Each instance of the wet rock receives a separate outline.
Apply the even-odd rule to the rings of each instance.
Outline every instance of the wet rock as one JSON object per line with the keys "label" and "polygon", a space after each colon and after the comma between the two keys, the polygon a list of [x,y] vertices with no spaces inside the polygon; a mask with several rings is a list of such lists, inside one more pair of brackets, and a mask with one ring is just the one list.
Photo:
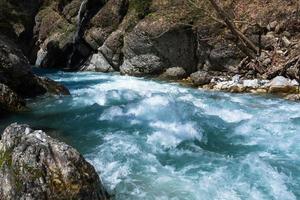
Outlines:
{"label": "wet rock", "polygon": [[125,59],[120,69],[121,74],[133,75],[136,76],[155,75],[159,74],[163,71],[164,67],[164,66],[161,60],[158,56],[150,54],[144,54],[142,55],[133,57],[129,60]]}
{"label": "wet rock", "polygon": [[1,199],[11,200],[20,199],[36,200],[57,199],[81,199],[102,200],[109,199],[95,170],[75,149],[48,136],[43,131],[30,129],[27,125],[12,124],[4,130],[0,144],[0,195]]}
{"label": "wet rock", "polygon": [[25,101],[21,98],[13,91],[5,85],[0,83],[0,114],[2,114],[8,112],[17,112],[25,110]]}
{"label": "wet rock", "polygon": [[115,70],[111,66],[106,59],[102,54],[103,53],[96,53],[98,54],[93,54],[91,57],[85,64],[81,70],[83,71],[87,71],[104,72],[111,72]]}
{"label": "wet rock", "polygon": [[22,97],[33,97],[45,93],[45,89],[36,82],[35,77],[31,71],[28,60],[26,58],[23,53],[17,45],[11,40],[4,36],[0,34],[0,63],[1,61],[0,70],[0,82],[6,85],[17,94]]}
{"label": "wet rock", "polygon": [[187,76],[186,72],[183,68],[179,67],[172,67],[174,68],[169,68],[161,75],[163,79],[164,78],[174,80],[179,80],[185,78]]}
{"label": "wet rock", "polygon": [[70,93],[68,89],[64,86],[46,77],[36,77],[37,82],[45,89],[47,93],[57,95],[70,95]]}
{"label": "wet rock", "polygon": [[208,72],[204,71],[198,71],[196,72],[191,74],[190,77],[194,86],[199,86],[207,84],[211,82],[212,78]]}
{"label": "wet rock", "polygon": [[269,88],[268,92],[271,93],[292,93],[296,92],[297,89],[299,84],[298,83],[297,81],[293,81],[282,76],[278,76],[273,79],[272,79],[270,83],[268,84]]}
{"label": "wet rock", "polygon": [[0,68],[0,82],[6,85],[18,95],[23,98],[29,98],[44,94],[48,92],[50,93],[53,92],[56,94],[61,91],[61,94],[68,94],[67,89],[61,85],[49,79],[41,78],[37,76],[32,73],[31,68],[27,59],[23,53],[17,45],[12,41],[6,37],[0,34],[0,59],[1,63]]}

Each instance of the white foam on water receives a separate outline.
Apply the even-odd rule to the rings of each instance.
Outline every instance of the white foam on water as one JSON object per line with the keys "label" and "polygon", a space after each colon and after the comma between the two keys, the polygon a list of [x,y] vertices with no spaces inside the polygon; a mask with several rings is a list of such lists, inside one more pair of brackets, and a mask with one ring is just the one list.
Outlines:
{"label": "white foam on water", "polygon": [[[100,121],[106,120],[115,122],[121,120],[134,128],[125,132],[121,130],[110,133],[92,132],[102,138],[97,148],[89,149],[91,153],[86,156],[95,167],[101,176],[106,187],[119,199],[175,199],[199,200],[216,199],[224,200],[247,199],[253,200],[270,199],[276,199],[294,200],[298,199],[299,179],[298,171],[288,173],[290,169],[284,164],[291,163],[300,164],[300,125],[299,121],[300,113],[300,105],[279,100],[260,98],[248,95],[245,96],[219,93],[207,93],[203,91],[183,88],[175,84],[164,84],[139,78],[105,75],[91,73],[76,77],[60,78],[64,81],[82,82],[92,80],[87,87],[76,88],[72,90],[73,99],[71,103],[74,107],[83,107],[95,104],[105,107],[103,113],[97,113]],[[222,129],[222,133],[226,134],[226,141],[221,138],[210,138],[204,143],[203,134],[220,133],[218,128]],[[223,120],[222,122],[211,117],[212,122],[202,122],[202,116],[216,116]],[[208,140],[219,140],[224,144],[225,148]],[[102,130],[112,130],[104,127],[97,127]],[[193,140],[199,140],[203,146],[199,144]],[[116,125],[115,130],[123,128]],[[236,148],[231,150],[226,147]]]}
{"label": "white foam on water", "polygon": [[111,107],[105,110],[101,115],[99,119],[100,120],[111,120],[111,121],[115,119],[115,117],[123,116],[124,114],[122,108],[121,108],[118,106],[114,106],[112,107]]}
{"label": "white foam on water", "polygon": [[253,117],[252,115],[241,110],[233,109],[233,110],[221,108],[220,109],[216,108],[207,108],[209,109],[205,109],[206,113],[206,114],[211,115],[217,116],[221,118],[223,120],[230,123],[234,123],[239,122],[244,120],[248,120],[252,118]]}
{"label": "white foam on water", "polygon": [[191,123],[183,124],[179,123],[181,122],[175,123],[154,122],[149,125],[156,130],[152,135],[148,135],[148,137],[147,142],[150,143],[155,144],[159,144],[165,147],[174,147],[184,140],[191,140],[195,139],[200,140],[202,139],[202,133],[199,128],[195,128],[197,127]]}
{"label": "white foam on water", "polygon": [[250,166],[250,173],[256,174],[252,177],[257,179],[259,180],[255,180],[258,182],[269,191],[268,195],[269,195],[273,198],[271,199],[279,200],[283,199],[290,200],[295,200],[297,199],[295,195],[288,189],[287,185],[289,181],[289,177],[283,173],[278,172],[275,168],[272,167],[268,164],[260,159],[256,156],[249,155],[242,163],[246,165]]}

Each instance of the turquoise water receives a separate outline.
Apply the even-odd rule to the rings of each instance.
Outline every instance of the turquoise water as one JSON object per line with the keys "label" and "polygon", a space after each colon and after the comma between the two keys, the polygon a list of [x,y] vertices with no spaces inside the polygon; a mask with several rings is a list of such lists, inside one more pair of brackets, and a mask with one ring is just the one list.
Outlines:
{"label": "turquoise water", "polygon": [[268,199],[289,200],[300,199],[300,104],[273,98],[267,98],[248,95],[240,95],[206,92],[199,90],[182,87],[176,84],[165,83],[137,78],[109,74],[89,73],[69,73],[57,72],[48,74],[48,76],[66,85],[72,93],[72,97],[42,97],[29,102],[30,112],[11,116],[0,123],[1,130],[11,122],[29,123],[34,128],[43,129],[53,136],[57,137],[78,149],[95,167],[101,176],[103,182],[110,193],[114,194],[115,199],[158,199],[189,200],[198,199],[202,200]]}

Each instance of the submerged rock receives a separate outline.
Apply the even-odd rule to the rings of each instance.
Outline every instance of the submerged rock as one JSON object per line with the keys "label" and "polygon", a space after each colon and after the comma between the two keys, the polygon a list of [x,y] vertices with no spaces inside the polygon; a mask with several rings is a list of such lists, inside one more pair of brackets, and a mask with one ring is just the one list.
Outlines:
{"label": "submerged rock", "polygon": [[70,93],[68,89],[64,86],[46,77],[36,77],[37,81],[47,92],[48,93],[56,95],[70,95]]}
{"label": "submerged rock", "polygon": [[94,168],[73,148],[46,135],[43,131],[30,129],[27,125],[13,124],[6,128],[2,136],[0,143],[0,199],[12,200],[17,199],[37,200],[50,199],[76,199],[99,200],[104,200],[109,198]]}

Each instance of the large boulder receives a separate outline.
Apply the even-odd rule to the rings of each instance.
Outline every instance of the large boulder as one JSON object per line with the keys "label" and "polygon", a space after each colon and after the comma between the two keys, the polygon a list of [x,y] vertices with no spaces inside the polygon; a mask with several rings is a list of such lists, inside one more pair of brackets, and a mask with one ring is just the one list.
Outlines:
{"label": "large boulder", "polygon": [[298,90],[299,84],[296,80],[291,80],[282,76],[278,76],[273,79],[272,79],[270,83],[268,84],[269,88],[268,92],[271,93],[294,93]]}
{"label": "large boulder", "polygon": [[48,136],[42,130],[32,130],[26,125],[12,124],[4,130],[0,144],[0,199],[12,200],[19,199],[36,200],[59,199],[75,199],[98,200],[104,200],[109,198],[94,168],[73,148]]}
{"label": "large boulder", "polygon": [[29,97],[33,97],[47,93],[47,92],[57,94],[69,94],[68,90],[63,86],[55,82],[48,79],[36,76],[32,73],[31,68],[27,59],[23,53],[17,45],[11,40],[4,36],[0,34],[0,83],[7,85],[8,87],[21,97],[27,98]]}
{"label": "large boulder", "polygon": [[11,40],[4,36],[0,34],[0,113],[15,112],[21,111],[25,110],[25,103],[24,98],[31,98],[48,93],[59,95],[68,95],[70,94],[67,88],[62,85],[58,83],[45,77],[41,77],[34,75],[27,59],[23,53],[17,45]]}
{"label": "large boulder", "polygon": [[121,65],[120,70],[122,74],[126,74],[138,76],[149,75],[158,75],[165,71],[167,68],[176,67],[181,67],[189,74],[195,71],[197,63],[196,54],[196,36],[188,25],[187,26],[190,14],[188,9],[181,9],[182,12],[173,11],[176,8],[170,7],[172,8],[159,10],[153,14],[147,16],[136,25],[131,32],[124,37],[124,45],[123,49],[124,57],[124,63]]}
{"label": "large boulder", "polygon": [[32,73],[28,61],[18,46],[14,42],[10,40],[6,37],[0,34],[0,82],[6,85],[18,94],[23,97],[33,97],[44,93],[47,91],[40,85],[39,85],[35,79],[36,77]]}
{"label": "large boulder", "polygon": [[0,114],[8,112],[16,112],[25,110],[25,101],[21,98],[13,91],[5,85],[0,83]]}

